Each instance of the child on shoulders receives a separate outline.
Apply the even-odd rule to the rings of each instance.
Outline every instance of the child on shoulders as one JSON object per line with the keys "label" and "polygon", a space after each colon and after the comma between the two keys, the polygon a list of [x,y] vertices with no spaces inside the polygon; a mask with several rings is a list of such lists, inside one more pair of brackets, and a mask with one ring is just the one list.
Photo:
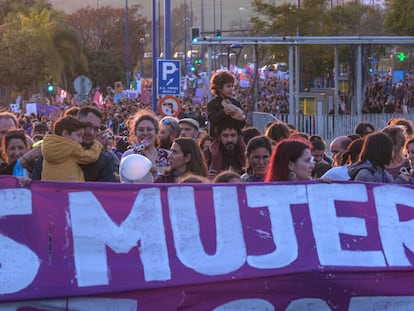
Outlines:
{"label": "child on shoulders", "polygon": [[231,96],[233,95],[234,84],[236,80],[235,76],[228,71],[219,71],[214,73],[210,82],[210,88],[215,98],[210,101],[207,105],[207,115],[210,126],[210,137],[216,137],[216,131],[218,126],[224,127],[228,123],[234,124],[235,120],[240,129],[246,125],[246,117],[239,102]]}

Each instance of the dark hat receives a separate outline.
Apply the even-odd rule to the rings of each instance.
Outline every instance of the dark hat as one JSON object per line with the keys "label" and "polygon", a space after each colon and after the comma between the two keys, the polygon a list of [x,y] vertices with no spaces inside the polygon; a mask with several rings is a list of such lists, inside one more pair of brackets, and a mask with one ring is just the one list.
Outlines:
{"label": "dark hat", "polygon": [[199,129],[199,125],[198,121],[194,120],[196,119],[188,118],[184,118],[179,120],[179,124],[183,123],[187,123],[191,125],[198,131]]}

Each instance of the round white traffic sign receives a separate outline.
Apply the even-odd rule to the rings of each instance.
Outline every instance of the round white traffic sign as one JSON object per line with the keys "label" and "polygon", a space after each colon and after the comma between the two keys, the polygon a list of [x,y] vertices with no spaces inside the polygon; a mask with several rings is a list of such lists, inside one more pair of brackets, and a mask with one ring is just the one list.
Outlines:
{"label": "round white traffic sign", "polygon": [[168,116],[177,117],[179,114],[181,110],[181,102],[179,98],[170,95],[166,95],[168,96],[165,96],[159,101],[158,106],[158,110],[160,114],[164,116]]}
{"label": "round white traffic sign", "polygon": [[80,76],[76,78],[74,82],[74,87],[75,91],[79,94],[84,95],[88,94],[91,90],[92,89],[92,85],[91,81],[88,77],[84,76]]}

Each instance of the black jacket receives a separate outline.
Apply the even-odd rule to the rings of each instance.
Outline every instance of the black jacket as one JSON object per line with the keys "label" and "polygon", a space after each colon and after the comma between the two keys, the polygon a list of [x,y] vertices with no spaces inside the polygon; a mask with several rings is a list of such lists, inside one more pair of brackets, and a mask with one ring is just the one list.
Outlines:
{"label": "black jacket", "polygon": [[[240,121],[236,120],[225,114],[223,105],[221,103],[223,99],[218,96],[213,99],[207,104],[207,117],[210,124],[210,135],[213,137],[217,136],[216,133],[218,127],[226,128],[226,126],[230,125],[230,127],[236,126],[236,127],[241,129],[246,125],[245,121]],[[233,98],[230,98],[231,102],[236,106],[241,109],[242,109],[241,105],[238,101]]]}

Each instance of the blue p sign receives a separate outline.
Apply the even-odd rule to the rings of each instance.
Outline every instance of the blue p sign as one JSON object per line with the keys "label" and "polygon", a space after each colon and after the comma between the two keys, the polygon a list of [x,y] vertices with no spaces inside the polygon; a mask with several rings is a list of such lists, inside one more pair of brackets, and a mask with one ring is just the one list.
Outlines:
{"label": "blue p sign", "polygon": [[180,60],[158,60],[158,95],[180,95]]}

